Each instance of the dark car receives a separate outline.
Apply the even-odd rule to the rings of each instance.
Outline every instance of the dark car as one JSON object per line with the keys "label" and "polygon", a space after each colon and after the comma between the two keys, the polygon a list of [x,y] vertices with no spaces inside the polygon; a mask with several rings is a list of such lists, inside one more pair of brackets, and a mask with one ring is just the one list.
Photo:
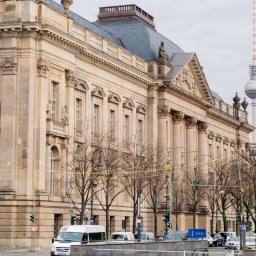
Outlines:
{"label": "dark car", "polygon": [[222,246],[226,245],[225,244],[224,239],[219,233],[217,233],[213,235],[213,246],[217,247]]}

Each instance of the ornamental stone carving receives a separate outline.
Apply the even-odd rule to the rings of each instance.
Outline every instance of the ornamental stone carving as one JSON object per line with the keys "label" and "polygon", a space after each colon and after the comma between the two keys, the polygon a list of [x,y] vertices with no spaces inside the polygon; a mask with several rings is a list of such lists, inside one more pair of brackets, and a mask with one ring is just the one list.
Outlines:
{"label": "ornamental stone carving", "polygon": [[173,122],[176,123],[181,123],[183,121],[184,117],[184,113],[180,111],[175,111],[174,113],[173,111],[173,115],[172,119],[173,117]]}
{"label": "ornamental stone carving", "polygon": [[40,76],[43,77],[47,78],[49,69],[49,65],[47,61],[42,59],[38,59],[37,66],[37,73],[40,78]]}
{"label": "ornamental stone carving", "polygon": [[46,106],[46,120],[53,120],[54,112],[52,110],[52,103],[50,100],[49,102]]}
{"label": "ornamental stone carving", "polygon": [[215,136],[214,132],[210,131],[208,133],[208,138],[210,139],[214,139],[215,137]]}
{"label": "ornamental stone carving", "polygon": [[216,141],[221,142],[223,138],[222,137],[220,134],[217,134],[215,135]]}
{"label": "ornamental stone carving", "polygon": [[231,147],[235,147],[235,143],[236,144],[234,140],[230,140],[230,145]]}
{"label": "ornamental stone carving", "polygon": [[61,4],[62,4],[65,10],[65,14],[69,16],[70,16],[69,11],[70,6],[73,4],[73,0],[61,0]]}
{"label": "ornamental stone carving", "polygon": [[77,77],[75,71],[66,70],[65,73],[66,82],[66,86],[74,87],[76,82]]}
{"label": "ornamental stone carving", "polygon": [[199,133],[203,133],[206,134],[207,133],[208,123],[206,122],[198,122],[198,131]]}
{"label": "ornamental stone carving", "polygon": [[17,61],[15,56],[11,56],[13,57],[6,57],[1,64],[2,70],[3,75],[15,75],[17,71]]}
{"label": "ornamental stone carving", "polygon": [[197,119],[194,117],[187,117],[186,120],[186,127],[189,128],[194,128],[197,122]]}
{"label": "ornamental stone carving", "polygon": [[224,136],[223,139],[223,143],[225,144],[229,144],[230,143],[229,138]]}
{"label": "ornamental stone carving", "polygon": [[166,53],[164,47],[164,42],[161,42],[161,44],[159,48],[158,63],[161,64],[165,64],[169,65],[169,57]]}
{"label": "ornamental stone carving", "polygon": [[68,107],[66,104],[63,108],[62,113],[62,119],[61,120],[64,125],[68,125],[69,123],[68,108]]}
{"label": "ornamental stone carving", "polygon": [[168,116],[169,112],[170,112],[170,108],[166,105],[161,105],[163,106],[158,106],[158,116]]}

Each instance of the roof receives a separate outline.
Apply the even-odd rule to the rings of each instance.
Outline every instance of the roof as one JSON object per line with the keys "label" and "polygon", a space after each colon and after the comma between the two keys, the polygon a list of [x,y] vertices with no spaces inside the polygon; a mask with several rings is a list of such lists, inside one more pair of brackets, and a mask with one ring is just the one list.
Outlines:
{"label": "roof", "polygon": [[148,61],[158,61],[158,51],[162,41],[164,43],[164,47],[165,51],[168,55],[170,59],[174,53],[184,53],[184,51],[177,45],[159,33],[154,29],[145,23],[141,20],[137,18],[129,18],[131,19],[109,20],[101,21],[99,20],[93,23],[105,30],[119,37],[123,44],[125,49]]}
{"label": "roof", "polygon": [[219,100],[224,102],[224,101],[218,93],[212,90],[211,91],[213,97],[218,99]]}
{"label": "roof", "polygon": [[[120,39],[120,38],[101,28],[89,21],[82,17],[71,11],[69,11],[70,15],[71,15],[75,22],[82,26],[87,28],[99,35],[100,35],[105,38],[106,38],[115,44],[120,46],[124,47]],[[59,4],[52,0],[45,0],[45,3],[50,6],[59,11],[63,13],[65,12],[65,10],[63,6]]]}

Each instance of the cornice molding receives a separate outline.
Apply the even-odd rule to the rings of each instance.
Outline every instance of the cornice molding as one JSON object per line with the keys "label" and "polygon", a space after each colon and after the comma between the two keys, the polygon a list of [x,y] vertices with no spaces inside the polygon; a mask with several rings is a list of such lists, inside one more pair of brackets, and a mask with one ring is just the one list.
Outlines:
{"label": "cornice molding", "polygon": [[[5,23],[0,25],[0,34],[5,34],[9,37],[13,36],[18,37],[16,36],[23,37],[24,32],[33,33],[37,36],[38,39],[44,39],[56,44],[68,50],[76,53],[78,58],[85,58],[96,65],[98,65],[107,70],[116,72],[132,80],[143,84],[147,86],[150,86],[154,84],[152,78],[146,79],[138,74],[142,74],[146,77],[148,74],[129,65],[119,60],[114,58],[106,53],[101,52],[82,41],[67,34],[66,33],[55,28],[50,25],[41,25],[37,23],[21,24],[23,23]],[[107,58],[111,58],[111,63]],[[131,73],[128,69],[133,69]],[[125,65],[127,69],[124,69]],[[122,63],[122,66],[119,64]],[[26,35],[29,36],[29,34]]]}

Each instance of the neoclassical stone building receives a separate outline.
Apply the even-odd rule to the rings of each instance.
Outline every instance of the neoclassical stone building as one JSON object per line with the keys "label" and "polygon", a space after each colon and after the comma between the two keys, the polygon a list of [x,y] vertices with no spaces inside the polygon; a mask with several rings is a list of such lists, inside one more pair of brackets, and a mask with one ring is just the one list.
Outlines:
{"label": "neoclassical stone building", "polygon": [[[30,217],[36,200],[35,218],[39,229],[35,233],[36,245],[49,245],[60,226],[69,222],[70,215],[69,210],[68,185],[57,184],[53,178],[66,172],[59,166],[67,157],[67,144],[78,140],[82,130],[89,122],[88,131],[94,140],[109,130],[114,122],[118,124],[114,133],[117,140],[123,142],[139,133],[150,145],[156,142],[169,149],[175,172],[185,165],[190,166],[198,162],[207,162],[210,158],[230,157],[238,148],[245,153],[249,139],[249,134],[254,128],[248,124],[246,110],[240,108],[239,99],[235,98],[234,106],[226,104],[221,97],[210,89],[196,53],[186,53],[171,41],[156,31],[153,17],[135,5],[100,8],[97,22],[91,22],[69,11],[70,1],[36,0],[0,0],[0,175],[0,240],[2,244],[30,245],[32,235]],[[121,194],[112,212],[112,226],[117,230],[121,229],[121,221],[124,217],[131,218],[132,211],[128,204],[125,208]],[[209,231],[210,221],[206,209],[208,202],[204,202],[197,218],[197,227],[206,227]],[[144,230],[152,230],[152,213],[144,202],[142,206]],[[185,209],[179,220],[181,231],[191,226],[191,215]],[[93,212],[100,224],[104,224],[104,213],[95,203]],[[159,206],[159,231],[164,228],[161,216],[165,209]],[[231,221],[235,221],[235,216],[230,216]],[[230,92],[233,97],[236,92]]]}

